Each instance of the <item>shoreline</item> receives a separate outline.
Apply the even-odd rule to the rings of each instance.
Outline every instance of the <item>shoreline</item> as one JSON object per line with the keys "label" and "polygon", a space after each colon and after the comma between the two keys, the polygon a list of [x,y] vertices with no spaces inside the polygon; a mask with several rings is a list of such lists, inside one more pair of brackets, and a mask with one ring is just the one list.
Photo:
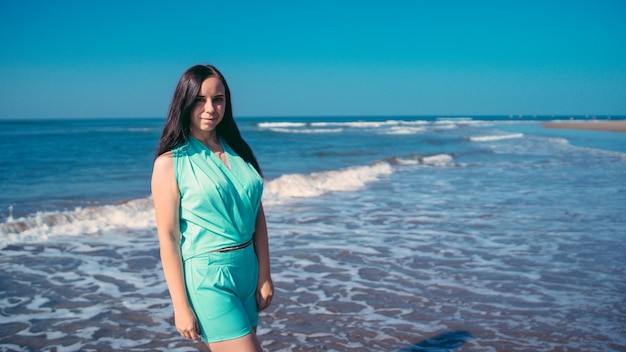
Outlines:
{"label": "shoreline", "polygon": [[617,132],[626,133],[626,120],[617,120],[615,121],[572,121],[546,122],[542,124],[545,128],[560,129],[592,130],[602,131]]}

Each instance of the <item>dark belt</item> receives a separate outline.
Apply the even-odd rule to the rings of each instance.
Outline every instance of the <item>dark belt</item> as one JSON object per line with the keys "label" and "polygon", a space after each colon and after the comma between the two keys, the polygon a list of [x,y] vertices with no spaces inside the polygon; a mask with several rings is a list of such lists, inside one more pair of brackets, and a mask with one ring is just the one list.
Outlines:
{"label": "dark belt", "polygon": [[228,252],[243,249],[247,247],[251,244],[252,244],[253,240],[252,239],[247,242],[243,244],[229,247],[227,247],[211,251],[212,252]]}

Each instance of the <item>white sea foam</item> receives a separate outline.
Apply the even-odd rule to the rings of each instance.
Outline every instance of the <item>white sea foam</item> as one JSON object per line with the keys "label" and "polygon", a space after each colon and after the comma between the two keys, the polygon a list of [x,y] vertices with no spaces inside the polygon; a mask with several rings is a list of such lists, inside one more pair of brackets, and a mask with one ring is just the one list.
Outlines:
{"label": "white sea foam", "polygon": [[440,154],[436,155],[423,157],[421,158],[421,162],[422,164],[439,166],[451,164],[453,160],[452,156],[445,154]]}
{"label": "white sea foam", "polygon": [[392,169],[390,164],[386,162],[378,162],[371,165],[346,168],[346,169],[317,172],[309,174],[294,174],[284,175],[267,183],[265,187],[264,201],[271,203],[291,198],[298,198],[315,197],[330,192],[346,192],[355,191],[363,188],[367,183],[376,181],[381,177],[392,173]]}
{"label": "white sea foam", "polygon": [[312,134],[339,133],[343,132],[347,129],[352,129],[377,130],[377,133],[392,135],[409,135],[422,133],[427,131],[428,126],[434,124],[439,129],[456,128],[458,124],[464,124],[476,122],[469,119],[462,118],[458,119],[446,119],[434,121],[416,120],[396,120],[374,121],[335,121],[299,122],[262,122],[257,124],[258,127],[275,133],[296,134]]}
{"label": "white sea foam", "polygon": [[336,126],[354,128],[379,128],[384,126],[395,125],[399,124],[399,121],[391,120],[386,121],[363,121],[341,122],[315,122],[311,123],[311,126],[323,127],[328,126]]}
{"label": "white sea foam", "polygon": [[426,127],[420,126],[393,126],[387,130],[383,132],[384,134],[395,135],[401,135],[416,134],[425,132],[427,130]]}
{"label": "white sea foam", "polygon": [[307,125],[306,123],[296,122],[261,122],[256,125],[260,128],[269,129],[276,128],[297,127],[303,127]]}
{"label": "white sea foam", "polygon": [[318,129],[310,128],[299,129],[285,128],[270,128],[269,130],[273,132],[280,133],[285,133],[308,134],[312,134],[335,133],[339,133],[344,130],[341,128],[316,128]]}
{"label": "white sea foam", "polygon": [[469,140],[477,142],[485,142],[502,140],[511,139],[521,138],[524,137],[524,133],[513,133],[511,134],[496,135],[480,136],[473,136],[469,137]]}
{"label": "white sea foam", "polygon": [[[79,208],[69,211],[39,212],[35,214],[15,219],[9,218],[7,222],[0,224],[0,249],[12,243],[34,243],[48,240],[54,237],[63,236],[98,236],[105,232],[122,229],[123,231],[149,229],[154,227],[154,210],[151,197],[147,197],[118,204]],[[376,181],[383,176],[392,173],[392,166],[386,162],[378,162],[370,165],[305,174],[288,174],[267,182],[264,194],[264,202],[269,205],[279,203],[287,199],[315,197],[331,192],[352,192],[362,189],[367,183]]]}
{"label": "white sea foam", "polygon": [[[392,128],[395,126],[423,126],[433,123],[425,120],[396,120],[374,121],[360,121],[344,121],[340,122],[336,121],[321,121],[305,123],[306,122],[262,122],[257,124],[258,128],[267,129],[277,132],[286,132],[297,133],[296,131],[301,129],[306,130],[320,130],[325,131],[329,129],[334,130],[341,128],[363,129]],[[450,121],[450,123],[456,123],[462,121]]]}
{"label": "white sea foam", "polygon": [[447,154],[436,154],[438,155],[426,156],[417,156],[413,158],[409,159],[405,158],[395,158],[394,162],[399,165],[414,165],[421,164],[435,166],[446,166],[451,165],[453,161],[453,157]]}
{"label": "white sea foam", "polygon": [[626,153],[618,151],[601,149],[590,147],[585,147],[572,145],[568,139],[559,137],[548,137],[540,140],[550,144],[551,146],[558,147],[563,150],[569,151],[573,151],[579,153],[584,153],[596,156],[603,157],[613,157],[621,161],[626,161]]}
{"label": "white sea foam", "polygon": [[399,120],[397,121],[399,125],[410,125],[414,126],[421,125],[427,125],[432,123],[430,121],[422,120]]}
{"label": "white sea foam", "polygon": [[69,211],[39,212],[35,214],[15,219],[9,218],[7,222],[0,224],[0,248],[14,242],[38,242],[56,236],[96,235],[102,232],[118,228],[129,229],[144,229],[154,226],[154,212],[151,198],[143,198],[119,204],[79,208]]}
{"label": "white sea foam", "polygon": [[457,118],[447,117],[442,117],[436,119],[433,124],[436,128],[440,130],[445,129],[454,129],[463,126],[488,126],[494,123],[491,121],[479,120],[475,120],[470,117],[461,117]]}

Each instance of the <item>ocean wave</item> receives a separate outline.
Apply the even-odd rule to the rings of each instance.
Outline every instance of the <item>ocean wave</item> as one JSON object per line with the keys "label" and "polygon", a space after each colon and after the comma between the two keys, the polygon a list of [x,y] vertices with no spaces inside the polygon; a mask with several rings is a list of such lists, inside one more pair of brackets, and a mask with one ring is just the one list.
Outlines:
{"label": "ocean wave", "polygon": [[363,121],[341,122],[312,122],[311,126],[319,127],[336,126],[354,128],[379,128],[385,126],[394,126],[400,124],[400,121],[394,120],[389,120],[385,121]]}
{"label": "ocean wave", "polygon": [[359,129],[396,128],[402,128],[399,126],[423,126],[431,124],[433,121],[419,120],[396,120],[374,121],[325,121],[303,122],[263,122],[257,123],[257,127],[277,132],[288,133],[316,133],[341,132],[345,128]]}
{"label": "ocean wave", "polygon": [[387,130],[382,132],[383,134],[394,135],[400,135],[417,134],[425,132],[428,128],[421,126],[393,126]]}
{"label": "ocean wave", "polygon": [[323,121],[301,122],[263,122],[257,123],[257,127],[277,133],[296,134],[310,134],[339,133],[343,132],[347,129],[364,130],[375,130],[377,133],[387,135],[413,135],[427,132],[431,129],[440,130],[450,130],[469,125],[490,125],[494,122],[488,121],[475,120],[470,117],[461,117],[455,118],[449,117],[441,117],[434,120],[426,120],[422,119],[410,120],[403,120],[365,121],[361,120],[355,121]]}
{"label": "ocean wave", "polygon": [[107,231],[121,228],[128,229],[142,229],[154,227],[154,212],[151,197],[128,201],[118,204],[78,208],[68,211],[40,212],[16,219],[10,218],[5,222],[0,224],[0,249],[11,243],[22,242],[38,242],[46,240],[50,237],[63,236],[96,235]]}
{"label": "ocean wave", "polygon": [[458,127],[477,126],[488,126],[493,125],[494,121],[480,120],[475,120],[470,117],[460,117],[456,118],[450,117],[438,117],[432,124],[438,129],[453,129]]}
{"label": "ocean wave", "polygon": [[554,147],[558,147],[564,150],[569,150],[577,152],[582,152],[597,156],[606,157],[612,157],[617,159],[615,160],[622,162],[626,161],[626,153],[620,151],[603,149],[591,147],[580,146],[572,145],[568,139],[560,137],[551,137],[547,138],[544,138],[545,141]]}
{"label": "ocean wave", "polygon": [[416,156],[413,158],[408,159],[404,158],[394,158],[390,161],[394,164],[401,165],[416,165],[418,164],[434,166],[448,166],[453,164],[453,157],[447,154],[436,154],[438,155],[426,156]]}
{"label": "ocean wave", "polygon": [[307,125],[306,123],[294,122],[261,122],[256,125],[260,128],[267,129],[277,128],[296,127],[303,127]]}
{"label": "ocean wave", "polygon": [[322,128],[316,128],[318,129],[312,128],[303,129],[279,128],[269,128],[270,131],[280,133],[284,133],[307,134],[312,134],[335,133],[339,133],[343,131],[343,129],[341,128],[326,129]]}
{"label": "ocean wave", "polygon": [[[153,205],[151,196],[117,204],[88,207],[65,211],[41,212],[15,219],[11,217],[5,222],[0,224],[0,249],[12,243],[27,242],[38,242],[45,241],[53,237],[86,235],[87,236],[96,236],[112,230],[136,230],[149,229],[155,226]],[[343,169],[318,172],[307,174],[287,174],[266,183],[263,201],[268,205],[280,203],[287,199],[295,198],[314,197],[331,192],[348,192],[360,190],[368,183],[376,181],[383,176],[392,173],[392,166],[387,162],[381,161],[370,165],[351,167]]]}
{"label": "ocean wave", "polygon": [[[5,222],[0,224],[0,249],[12,243],[29,242],[42,242],[54,237],[66,236],[97,236],[115,230],[147,230],[155,227],[152,197],[146,197],[117,204],[78,208],[67,211],[39,212],[15,219],[11,217]],[[392,158],[378,161],[368,165],[348,167],[343,169],[323,171],[306,174],[286,174],[275,179],[266,181],[263,202],[268,205],[280,204],[287,200],[295,198],[310,198],[333,192],[354,192],[363,189],[368,183],[375,182],[394,172],[394,166],[416,165],[447,166],[452,164],[453,158],[445,153],[431,156],[417,156],[413,158]]]}
{"label": "ocean wave", "polygon": [[511,134],[496,135],[478,136],[472,136],[468,138],[470,141],[479,142],[485,142],[502,140],[511,139],[521,138],[525,136],[523,133],[513,133]]}
{"label": "ocean wave", "polygon": [[280,202],[286,199],[293,198],[299,198],[316,197],[331,192],[350,192],[362,189],[367,183],[379,180],[380,178],[393,172],[391,165],[387,162],[382,161],[369,165],[345,168],[345,169],[318,172],[307,174],[287,174],[266,183],[264,197],[264,202],[270,204]]}
{"label": "ocean wave", "polygon": [[453,160],[452,156],[445,154],[441,154],[437,155],[423,157],[419,160],[422,164],[439,166],[447,165],[451,164]]}
{"label": "ocean wave", "polygon": [[363,121],[341,122],[311,122],[307,123],[301,122],[264,122],[256,124],[259,128],[266,129],[274,132],[283,133],[337,133],[342,132],[344,128],[379,128],[385,126],[393,126],[401,123],[398,121],[391,120],[387,121]]}

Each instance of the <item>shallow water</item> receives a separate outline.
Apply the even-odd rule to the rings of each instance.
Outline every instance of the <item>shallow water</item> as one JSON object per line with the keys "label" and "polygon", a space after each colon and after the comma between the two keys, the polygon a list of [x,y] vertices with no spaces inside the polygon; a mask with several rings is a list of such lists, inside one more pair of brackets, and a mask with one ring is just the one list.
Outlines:
{"label": "shallow water", "polygon": [[[534,122],[456,120],[392,122],[320,121],[282,125],[256,119],[241,126],[263,164],[267,179],[264,200],[270,234],[272,266],[276,295],[272,306],[260,316],[259,336],[266,351],[626,351],[625,269],[626,187],[626,137],[594,131],[578,135],[543,129]],[[161,269],[150,198],[139,198],[134,201],[45,211],[12,217],[0,225],[3,247],[0,254],[0,350],[5,351],[193,351],[202,346],[180,339],[173,326],[172,309]]]}

